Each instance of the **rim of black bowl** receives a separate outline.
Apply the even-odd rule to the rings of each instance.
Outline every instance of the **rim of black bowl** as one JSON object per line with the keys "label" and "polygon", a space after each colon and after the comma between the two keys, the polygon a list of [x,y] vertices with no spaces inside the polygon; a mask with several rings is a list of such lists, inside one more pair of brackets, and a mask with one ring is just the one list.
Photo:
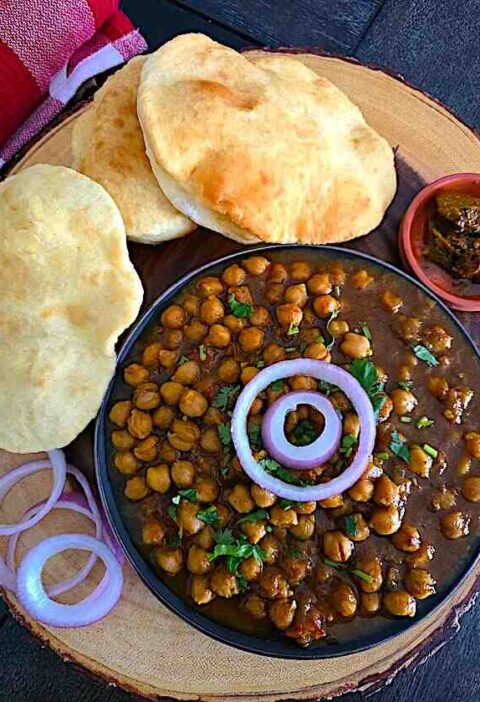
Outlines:
{"label": "rim of black bowl", "polygon": [[388,632],[376,632],[356,643],[354,639],[343,643],[322,640],[306,649],[285,638],[263,638],[229,628],[214,621],[192,607],[177,595],[162,581],[148,561],[142,556],[133,542],[115,499],[108,473],[105,426],[110,399],[119,368],[146,327],[164,305],[194,278],[210,269],[249,255],[272,251],[291,250],[306,250],[326,251],[350,258],[368,261],[402,277],[421,290],[438,304],[469,343],[480,362],[480,355],[470,335],[445,303],[414,277],[390,264],[367,254],[350,249],[331,245],[319,246],[304,244],[279,244],[248,247],[219,258],[194,269],[185,275],[159,295],[135,325],[123,344],[118,356],[116,370],[105,395],[95,424],[94,453],[97,481],[102,504],[110,525],[131,565],[150,590],[165,606],[201,632],[221,642],[251,653],[278,658],[305,660],[338,657],[364,651],[396,637],[439,609],[471,572],[479,559],[480,551],[478,545],[452,582],[444,592],[421,603],[423,611],[414,618],[385,620]]}

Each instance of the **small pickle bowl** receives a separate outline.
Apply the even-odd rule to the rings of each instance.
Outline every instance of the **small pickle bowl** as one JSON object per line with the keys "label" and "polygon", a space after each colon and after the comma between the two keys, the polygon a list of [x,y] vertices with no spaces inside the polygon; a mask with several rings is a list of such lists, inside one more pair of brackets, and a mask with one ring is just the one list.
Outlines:
{"label": "small pickle bowl", "polygon": [[475,312],[480,311],[480,285],[476,286],[479,291],[475,294],[462,293],[461,283],[438,265],[428,260],[425,256],[426,245],[425,236],[429,220],[435,212],[435,197],[441,192],[458,192],[480,198],[480,174],[470,173],[459,173],[442,177],[434,181],[421,190],[412,201],[404,214],[399,231],[399,246],[400,254],[404,264],[416,275],[419,280],[453,309],[466,312]]}

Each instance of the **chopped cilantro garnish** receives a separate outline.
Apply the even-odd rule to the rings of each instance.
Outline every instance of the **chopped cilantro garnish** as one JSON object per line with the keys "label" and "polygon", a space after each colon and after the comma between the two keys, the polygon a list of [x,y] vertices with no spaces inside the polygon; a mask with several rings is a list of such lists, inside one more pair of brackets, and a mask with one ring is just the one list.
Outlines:
{"label": "chopped cilantro garnish", "polygon": [[220,423],[218,426],[218,431],[220,440],[223,446],[229,446],[232,442],[231,431],[230,426],[224,423]]}
{"label": "chopped cilantro garnish", "polygon": [[289,326],[287,331],[287,335],[289,336],[293,336],[299,333],[299,326],[295,324],[292,321]]}
{"label": "chopped cilantro garnish", "polygon": [[367,323],[366,322],[362,322],[359,326],[359,333],[364,336],[367,340],[372,341],[372,336],[371,331]]}
{"label": "chopped cilantro garnish", "polygon": [[311,485],[312,481],[303,480],[295,475],[289,470],[281,466],[278,462],[271,458],[265,458],[258,461],[261,467],[268,472],[281,480],[290,484],[298,485],[302,486]]}
{"label": "chopped cilantro garnish", "polygon": [[416,427],[420,429],[421,428],[425,428],[433,425],[435,420],[431,419],[430,419],[426,416],[421,416],[416,422]]}
{"label": "chopped cilantro garnish", "polygon": [[355,359],[350,365],[348,370],[356,379],[360,383],[367,393],[372,403],[376,417],[378,418],[378,414],[385,401],[385,396],[383,392],[384,388],[384,384],[379,380],[376,368],[372,361],[368,359]]}
{"label": "chopped cilantro garnish", "polygon": [[206,345],[202,344],[199,347],[199,357],[200,361],[205,361],[207,357],[205,346]]}
{"label": "chopped cilantro garnish", "polygon": [[407,391],[411,389],[413,385],[413,381],[409,380],[401,380],[397,382],[397,387],[401,388]]}
{"label": "chopped cilantro garnish", "polygon": [[219,525],[220,521],[219,516],[217,510],[215,506],[212,505],[207,508],[199,511],[197,514],[197,518],[204,522],[206,524],[211,525],[215,527]]}
{"label": "chopped cilantro garnish", "polygon": [[261,369],[265,367],[265,362],[262,360],[260,360],[255,363],[257,364],[255,364],[258,369]]}
{"label": "chopped cilantro garnish", "polygon": [[249,441],[252,448],[257,450],[261,449],[263,445],[262,440],[261,430],[262,432],[261,424],[252,424],[248,431]]}
{"label": "chopped cilantro garnish", "polygon": [[296,504],[297,503],[293,501],[288,499],[281,499],[279,502],[279,506],[286,511],[292,509]]}
{"label": "chopped cilantro garnish", "polygon": [[223,411],[226,411],[228,407],[233,401],[241,389],[239,385],[226,385],[222,386],[215,397],[212,402],[212,406]]}
{"label": "chopped cilantro garnish", "polygon": [[400,422],[405,423],[411,423],[412,421],[412,417],[406,416],[401,416],[400,418]]}
{"label": "chopped cilantro garnish", "polygon": [[340,453],[344,454],[345,457],[349,457],[351,455],[354,446],[357,442],[357,437],[351,434],[348,434],[343,436],[341,444]]}
{"label": "chopped cilantro garnish", "polygon": [[317,338],[317,343],[325,344],[325,340],[323,336],[321,335],[320,334]]}
{"label": "chopped cilantro garnish", "polygon": [[172,547],[176,547],[180,545],[181,544],[181,540],[179,536],[177,535],[173,535],[168,537],[167,536],[166,542],[168,546]]}
{"label": "chopped cilantro garnish", "polygon": [[374,454],[374,458],[381,462],[384,462],[389,459],[390,455],[388,452],[380,452]]}
{"label": "chopped cilantro garnish", "polygon": [[290,555],[294,558],[301,558],[303,554],[302,550],[299,546],[295,546],[290,552]]}
{"label": "chopped cilantro garnish", "polygon": [[368,583],[372,583],[373,579],[372,576],[359,569],[352,569],[350,572],[358,578]]}
{"label": "chopped cilantro garnish", "polygon": [[168,514],[173,521],[176,521],[177,513],[177,509],[175,505],[173,504],[168,506],[167,511]]}
{"label": "chopped cilantro garnish", "polygon": [[435,458],[438,456],[438,450],[428,444],[423,444],[423,449],[430,457]]}
{"label": "chopped cilantro garnish", "polygon": [[[185,489],[179,489],[176,497],[172,498],[172,502],[178,505],[181,497],[185,498],[187,500],[192,503],[197,502],[198,495],[196,489],[192,488]],[[179,500],[176,503],[175,500]]]}
{"label": "chopped cilantro garnish", "polygon": [[357,525],[357,521],[354,515],[348,515],[344,518],[344,522],[345,528],[344,526],[345,533],[349,536],[356,536],[358,530]]}
{"label": "chopped cilantro garnish", "polygon": [[265,509],[259,509],[245,515],[238,520],[237,519],[237,524],[246,523],[253,523],[267,519],[268,519],[269,515],[268,511]]}
{"label": "chopped cilantro garnish", "polygon": [[291,347],[284,348],[287,353],[291,353],[296,351],[297,350],[295,346]]}
{"label": "chopped cilantro garnish", "polygon": [[189,361],[189,358],[187,356],[183,355],[182,355],[179,360],[178,363],[180,365],[182,365]]}
{"label": "chopped cilantro garnish", "polygon": [[412,350],[416,357],[424,362],[431,367],[439,365],[439,362],[435,356],[424,346],[420,344],[418,344],[414,346],[413,345]]}
{"label": "chopped cilantro garnish", "polygon": [[280,392],[283,388],[283,381],[280,379],[271,383],[270,388],[275,392]]}
{"label": "chopped cilantro garnish", "polygon": [[233,532],[230,528],[226,528],[217,531],[214,535],[215,542],[218,544],[233,544],[234,542]]}
{"label": "chopped cilantro garnish", "polygon": [[396,430],[394,430],[391,436],[391,440],[389,446],[390,450],[397,456],[407,463],[409,462],[410,458],[410,452],[406,444],[400,437],[400,436]]}
{"label": "chopped cilantro garnish", "polygon": [[342,569],[345,567],[344,564],[336,562],[329,558],[325,556],[323,558],[324,563],[327,565],[337,569]]}
{"label": "chopped cilantro garnish", "polygon": [[250,304],[242,302],[237,301],[233,293],[228,296],[228,302],[230,310],[235,317],[242,318],[250,318],[253,312],[253,308]]}
{"label": "chopped cilantro garnish", "polygon": [[330,395],[334,388],[334,386],[327,382],[323,380],[319,380],[317,384],[319,390],[326,395]]}
{"label": "chopped cilantro garnish", "polygon": [[266,554],[261,547],[256,544],[249,543],[245,536],[241,535],[238,539],[234,539],[231,529],[225,529],[215,533],[214,537],[216,544],[212,552],[207,553],[208,560],[212,561],[223,556],[227,557],[226,564],[230,572],[238,576],[238,566],[247,558],[254,557],[258,562],[262,562]]}
{"label": "chopped cilantro garnish", "polygon": [[305,419],[301,419],[297,424],[293,430],[292,435],[293,439],[293,443],[298,446],[305,446],[310,444],[315,441],[318,435],[312,422]]}

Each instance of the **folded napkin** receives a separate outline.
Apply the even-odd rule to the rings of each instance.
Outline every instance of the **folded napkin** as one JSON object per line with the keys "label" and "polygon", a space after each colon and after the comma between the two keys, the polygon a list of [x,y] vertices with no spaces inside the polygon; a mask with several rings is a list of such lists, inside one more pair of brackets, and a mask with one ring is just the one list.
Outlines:
{"label": "folded napkin", "polygon": [[146,42],[129,20],[118,8],[118,0],[0,0],[0,168],[25,144],[62,110],[85,80],[125,61],[148,48]]}

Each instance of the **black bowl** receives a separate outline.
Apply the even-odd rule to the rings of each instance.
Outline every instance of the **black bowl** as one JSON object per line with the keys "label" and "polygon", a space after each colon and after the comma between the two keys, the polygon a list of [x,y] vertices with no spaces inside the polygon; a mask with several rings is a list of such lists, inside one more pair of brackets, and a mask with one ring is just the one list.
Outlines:
{"label": "black bowl", "polygon": [[[442,592],[418,603],[418,615],[412,619],[383,619],[380,629],[369,633],[367,625],[359,638],[342,642],[324,640],[304,649],[285,637],[277,636],[266,638],[240,632],[217,623],[189,605],[172,591],[159,577],[152,566],[135,545],[116,501],[108,469],[106,422],[115,383],[115,377],[111,382],[104,398],[95,426],[95,459],[97,479],[102,503],[110,524],[120,543],[128,560],[145,583],[164,605],[202,632],[222,642],[252,653],[288,659],[321,659],[351,654],[363,651],[400,634],[440,607],[475,567],[480,555],[480,535],[477,535],[468,555],[451,582]],[[137,323],[124,343],[118,356],[118,368],[122,365],[147,326],[182,288],[200,274],[208,274],[213,268],[241,259],[250,254],[287,250],[320,250],[314,246],[292,244],[263,246],[246,249],[223,257],[192,271],[180,279],[157,298]],[[480,356],[470,336],[445,304],[427,288],[409,275],[389,264],[362,253],[334,246],[322,246],[321,251],[372,263],[407,280],[436,302],[471,347],[480,363]]]}

